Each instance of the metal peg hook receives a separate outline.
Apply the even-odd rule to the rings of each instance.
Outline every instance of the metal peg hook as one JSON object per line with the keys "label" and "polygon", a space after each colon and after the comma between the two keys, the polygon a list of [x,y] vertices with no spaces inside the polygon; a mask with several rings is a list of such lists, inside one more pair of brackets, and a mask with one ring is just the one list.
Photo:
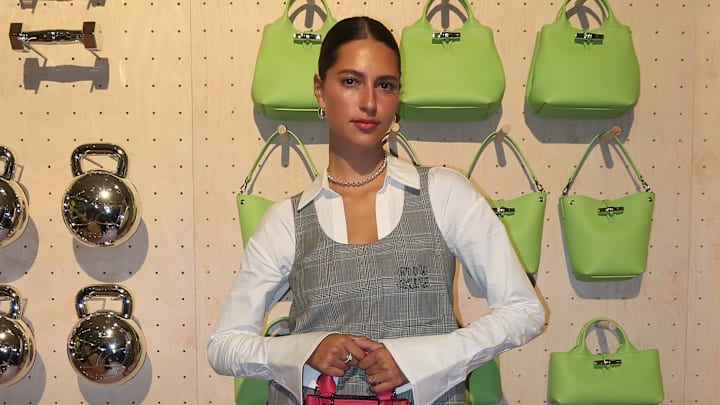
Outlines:
{"label": "metal peg hook", "polygon": [[610,141],[614,138],[622,134],[622,129],[620,126],[616,125],[601,135],[600,140],[602,142],[608,142]]}
{"label": "metal peg hook", "polygon": [[27,52],[34,49],[32,44],[58,44],[79,43],[83,44],[84,48],[93,51],[99,50],[99,31],[95,22],[84,22],[81,30],[70,30],[56,29],[22,32],[22,23],[10,23],[9,37],[12,49],[21,52]]}

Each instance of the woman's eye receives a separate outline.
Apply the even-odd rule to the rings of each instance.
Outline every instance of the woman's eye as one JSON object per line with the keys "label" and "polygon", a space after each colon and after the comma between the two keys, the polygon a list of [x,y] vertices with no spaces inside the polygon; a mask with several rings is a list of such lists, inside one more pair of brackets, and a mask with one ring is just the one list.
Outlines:
{"label": "woman's eye", "polygon": [[391,91],[395,90],[397,86],[392,82],[382,82],[378,85],[384,90]]}
{"label": "woman's eye", "polygon": [[346,78],[344,78],[343,81],[344,84],[350,86],[355,85],[357,82],[354,78],[350,77]]}

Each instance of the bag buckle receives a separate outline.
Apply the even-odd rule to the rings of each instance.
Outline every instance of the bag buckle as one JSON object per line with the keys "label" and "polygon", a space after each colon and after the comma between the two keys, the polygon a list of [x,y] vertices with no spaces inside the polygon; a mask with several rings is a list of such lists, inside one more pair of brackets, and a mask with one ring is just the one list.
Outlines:
{"label": "bag buckle", "polygon": [[603,360],[598,360],[594,361],[594,366],[607,367],[614,366],[618,366],[622,365],[622,360],[620,359],[601,359]]}
{"label": "bag buckle", "polygon": [[297,41],[316,42],[321,42],[322,40],[322,35],[318,33],[300,32],[302,33],[294,33],[293,36],[293,40]]}
{"label": "bag buckle", "polygon": [[503,206],[499,206],[501,207],[494,208],[492,209],[498,217],[502,217],[512,215],[516,214],[515,213],[515,208]]}
{"label": "bag buckle", "polygon": [[574,39],[579,42],[591,43],[594,42],[602,42],[604,39],[604,34],[595,33],[589,32],[579,32],[574,34]]}
{"label": "bag buckle", "polygon": [[624,212],[624,207],[620,206],[608,206],[606,207],[598,208],[598,215],[603,216],[612,216],[616,214],[620,214]]}
{"label": "bag buckle", "polygon": [[448,31],[443,31],[441,32],[436,32],[432,33],[432,39],[448,40],[455,39],[460,39],[461,35],[461,33],[460,32]]}

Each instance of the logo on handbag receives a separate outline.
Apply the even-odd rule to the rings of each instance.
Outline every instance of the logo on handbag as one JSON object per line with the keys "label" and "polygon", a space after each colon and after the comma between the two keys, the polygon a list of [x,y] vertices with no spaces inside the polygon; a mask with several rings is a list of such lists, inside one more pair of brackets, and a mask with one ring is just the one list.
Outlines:
{"label": "logo on handbag", "polygon": [[294,33],[292,38],[296,41],[301,42],[306,42],[308,43],[313,42],[317,43],[322,41],[322,35],[317,33],[311,33],[304,32],[300,33]]}
{"label": "logo on handbag", "polygon": [[503,206],[493,208],[493,210],[497,216],[502,217],[515,214],[515,208]]}
{"label": "logo on handbag", "polygon": [[580,32],[575,34],[574,39],[578,42],[592,43],[594,42],[601,43],[604,38],[604,34],[600,34],[588,32]]}

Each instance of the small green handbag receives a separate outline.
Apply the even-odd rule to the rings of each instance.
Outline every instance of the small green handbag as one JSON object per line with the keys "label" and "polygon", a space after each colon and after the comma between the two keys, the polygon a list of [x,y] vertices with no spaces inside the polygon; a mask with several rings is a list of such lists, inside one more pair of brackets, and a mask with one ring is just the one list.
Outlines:
{"label": "small green handbag", "polygon": [[[595,318],[586,323],[578,335],[576,345],[568,352],[555,352],[550,354],[548,380],[548,403],[555,405],[654,405],[663,401],[664,396],[658,349],[639,350],[631,343],[622,327],[614,321],[607,318]],[[590,353],[585,344],[588,329],[600,321],[615,323],[617,336],[620,344],[615,353]]]}
{"label": "small green handbag", "polygon": [[321,27],[316,31],[298,32],[287,13],[295,0],[288,0],[283,14],[278,20],[265,25],[256,61],[251,90],[252,99],[258,111],[268,118],[279,120],[303,121],[318,120],[317,113],[318,105],[314,94],[313,77],[317,70],[318,58],[322,41],[326,33],[336,23],[325,0],[321,0],[326,12],[326,17]]}
{"label": "small green handbag", "polygon": [[[236,202],[238,211],[238,215],[243,241],[245,246],[265,212],[275,202],[260,196],[247,194],[247,190],[261,159],[274,139],[282,132],[276,130],[267,140],[250,169],[239,192],[236,197]],[[314,176],[317,177],[318,172],[306,148],[298,136],[289,129],[284,129],[297,143],[302,154]]]}
{"label": "small green handbag", "polygon": [[625,157],[645,191],[610,200],[602,200],[580,195],[569,195],[570,188],[593,146],[605,135],[601,133],[594,138],[586,150],[580,162],[576,167],[560,197],[560,210],[567,252],[573,274],[580,281],[608,281],[629,279],[642,274],[646,268],[650,233],[655,196],[618,138],[613,136],[614,142]]}
{"label": "small green handbag", "polygon": [[631,110],[638,101],[640,88],[639,66],[629,27],[620,23],[615,17],[607,0],[595,0],[602,10],[603,22],[598,28],[589,33],[572,27],[566,15],[566,9],[570,0],[564,0],[554,22],[546,25],[538,32],[526,87],[526,99],[530,108],[539,116],[552,118],[595,119],[617,117]]}
{"label": "small green handbag", "polygon": [[[529,163],[518,146],[509,135],[505,134],[503,139],[508,141],[521,160],[535,186],[536,191],[511,199],[492,199],[486,196],[486,199],[493,210],[505,226],[512,244],[527,274],[533,275],[538,271],[547,194],[537,179]],[[493,139],[499,135],[495,130],[484,139],[474,157],[466,175],[469,179],[482,152],[490,142]]]}
{"label": "small green handbag", "polygon": [[472,371],[468,376],[466,380],[466,396],[469,405],[490,405],[498,403],[502,400],[502,390],[498,356],[491,361],[486,363]]}
{"label": "small green handbag", "polygon": [[[250,378],[235,378],[234,382],[235,396],[235,405],[265,405],[268,397],[268,381]],[[278,336],[287,334],[287,325],[288,317],[280,317],[271,321],[262,332],[262,336]]]}
{"label": "small green handbag", "polygon": [[505,77],[499,55],[494,42],[492,30],[478,21],[473,15],[471,8],[466,0],[459,0],[468,16],[462,27],[456,31],[437,31],[433,29],[427,17],[430,6],[434,0],[427,0],[422,15],[414,24],[403,28],[400,44],[402,64],[399,115],[405,119],[421,121],[479,121],[487,118],[494,113],[500,104],[505,88]]}

